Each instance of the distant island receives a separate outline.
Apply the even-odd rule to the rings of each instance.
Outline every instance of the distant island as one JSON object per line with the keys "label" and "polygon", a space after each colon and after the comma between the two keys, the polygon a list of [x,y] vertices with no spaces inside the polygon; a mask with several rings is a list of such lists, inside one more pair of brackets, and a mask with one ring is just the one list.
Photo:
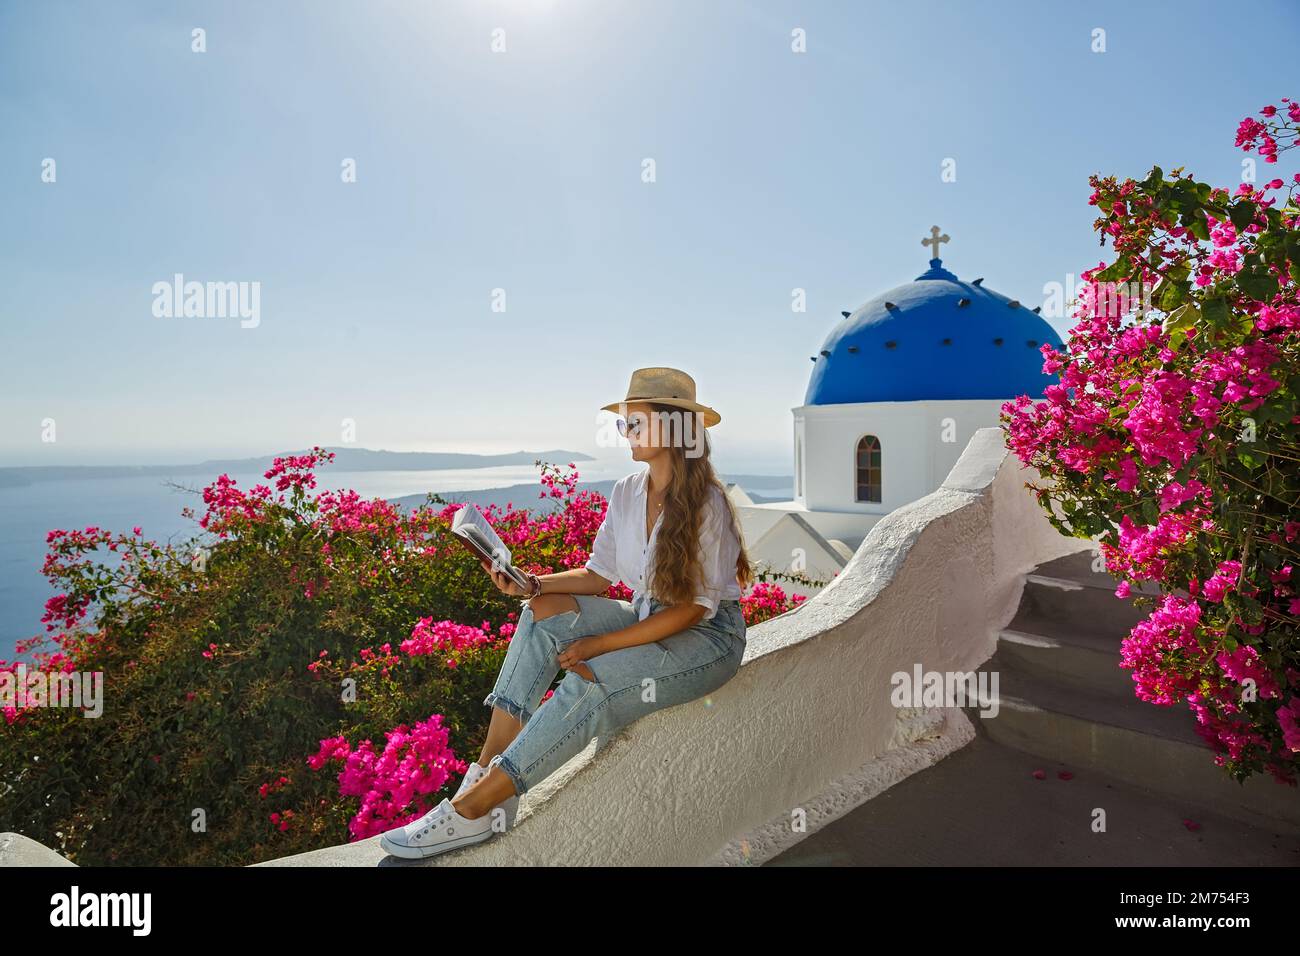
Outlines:
{"label": "distant island", "polygon": [[[539,459],[552,464],[596,460],[587,454],[557,449],[534,452],[522,451],[491,455],[448,452],[402,452],[334,447],[326,449],[336,455],[335,459],[329,466],[332,471],[413,471],[484,468],[511,465],[530,465]],[[33,466],[0,468],[0,487],[16,487],[49,481],[98,479],[162,475],[169,476],[189,474],[216,476],[225,472],[263,472],[269,469],[275,457],[307,454],[307,449],[274,455],[236,459],[209,460],[192,464],[129,466]]]}

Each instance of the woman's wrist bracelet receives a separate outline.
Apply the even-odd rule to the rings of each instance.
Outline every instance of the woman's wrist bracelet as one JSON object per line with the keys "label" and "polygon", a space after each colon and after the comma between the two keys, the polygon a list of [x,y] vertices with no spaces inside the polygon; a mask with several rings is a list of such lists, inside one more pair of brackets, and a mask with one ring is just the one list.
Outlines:
{"label": "woman's wrist bracelet", "polygon": [[526,596],[530,599],[541,594],[542,588],[542,583],[540,578],[535,574],[530,572],[528,576],[532,586],[532,591]]}

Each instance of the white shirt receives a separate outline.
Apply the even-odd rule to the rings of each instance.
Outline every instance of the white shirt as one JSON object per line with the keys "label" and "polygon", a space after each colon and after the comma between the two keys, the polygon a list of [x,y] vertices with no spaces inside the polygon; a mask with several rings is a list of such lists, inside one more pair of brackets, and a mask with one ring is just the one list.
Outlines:
{"label": "white shirt", "polygon": [[[621,581],[633,590],[633,604],[639,607],[639,620],[644,620],[650,613],[649,595],[644,592],[646,571],[653,567],[654,548],[663,513],[657,518],[648,541],[645,532],[649,470],[645,469],[618,480],[609,494],[606,514],[598,531],[586,567],[612,583]],[[703,573],[702,592],[692,599],[708,609],[703,621],[713,618],[721,600],[740,599],[741,591],[735,575],[740,545],[731,527],[729,512],[721,490],[714,487],[700,529],[699,554]]]}

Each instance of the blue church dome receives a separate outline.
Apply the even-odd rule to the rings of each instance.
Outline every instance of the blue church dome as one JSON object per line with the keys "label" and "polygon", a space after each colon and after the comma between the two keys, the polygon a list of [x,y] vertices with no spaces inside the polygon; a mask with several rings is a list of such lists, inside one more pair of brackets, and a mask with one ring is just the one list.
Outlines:
{"label": "blue church dome", "polygon": [[[940,259],[932,258],[929,269],[913,281],[871,299],[832,328],[820,352],[813,357],[815,365],[806,391],[805,405],[928,400],[1007,399],[1024,394],[1039,399],[1044,388],[1059,379],[1042,373],[1043,357],[1038,348],[1046,342],[1061,350],[1063,342],[1047,321],[1018,302],[984,287],[980,278],[966,283],[944,268]],[[940,240],[935,228],[935,251]]]}

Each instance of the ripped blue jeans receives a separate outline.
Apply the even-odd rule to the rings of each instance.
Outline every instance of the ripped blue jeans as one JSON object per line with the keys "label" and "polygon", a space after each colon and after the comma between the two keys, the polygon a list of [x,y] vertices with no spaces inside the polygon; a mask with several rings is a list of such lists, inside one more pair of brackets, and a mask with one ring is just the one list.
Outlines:
{"label": "ripped blue jeans", "polygon": [[[594,737],[608,735],[653,711],[697,699],[721,687],[739,670],[746,644],[746,626],[738,600],[722,600],[714,617],[657,641],[605,652],[584,661],[596,680],[590,682],[575,670],[569,669],[551,697],[541,700],[561,669],[556,656],[573,640],[630,627],[638,622],[638,609],[627,601],[592,595],[572,594],[580,607],[536,620],[525,602],[494,688],[483,701],[524,722],[521,731],[504,751],[489,760],[511,778],[519,795],[526,792],[580,752]],[[652,597],[648,597],[651,615],[663,607]]]}

